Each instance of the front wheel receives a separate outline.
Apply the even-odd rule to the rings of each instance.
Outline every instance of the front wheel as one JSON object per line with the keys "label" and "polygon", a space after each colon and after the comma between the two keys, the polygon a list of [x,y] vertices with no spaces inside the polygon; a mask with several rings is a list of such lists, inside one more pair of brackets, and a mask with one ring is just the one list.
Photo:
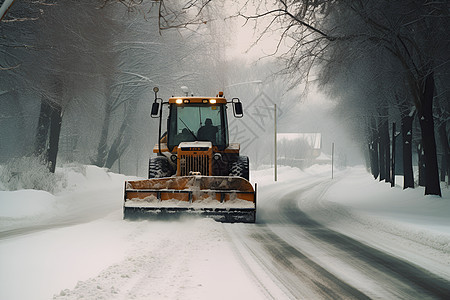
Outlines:
{"label": "front wheel", "polygon": [[170,177],[173,173],[172,167],[167,157],[163,156],[157,156],[155,157],[151,157],[149,160],[149,169],[148,178],[155,178]]}
{"label": "front wheel", "polygon": [[249,160],[247,156],[239,156],[238,160],[231,163],[229,169],[229,176],[237,176],[245,178],[247,180],[249,180]]}

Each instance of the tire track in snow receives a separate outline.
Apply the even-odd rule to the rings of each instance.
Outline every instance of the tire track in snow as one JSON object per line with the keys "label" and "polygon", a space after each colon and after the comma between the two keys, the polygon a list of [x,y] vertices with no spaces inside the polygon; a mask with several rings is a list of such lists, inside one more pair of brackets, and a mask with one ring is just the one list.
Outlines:
{"label": "tire track in snow", "polygon": [[[446,299],[450,293],[450,282],[419,267],[410,263],[364,244],[343,234],[337,232],[323,226],[319,223],[310,218],[307,214],[300,210],[298,205],[299,191],[286,195],[281,202],[280,211],[291,223],[296,225],[296,230],[305,234],[319,242],[343,261],[349,265],[356,266],[374,281],[382,283],[384,289],[394,297],[405,298],[427,298]],[[328,181],[312,188],[317,191],[316,196],[316,201],[320,200],[331,185],[335,183]]]}
{"label": "tire track in snow", "polygon": [[367,295],[337,277],[315,262],[303,253],[282,239],[266,227],[261,227],[260,231],[251,235],[252,238],[262,244],[264,249],[269,255],[264,263],[273,271],[277,272],[277,277],[290,291],[296,298],[335,299],[370,299]]}
{"label": "tire track in snow", "polygon": [[[237,231],[236,228],[230,227],[225,225],[228,235],[233,244],[235,254],[240,261],[245,270],[254,281],[265,296],[266,299],[295,299],[294,295],[292,295],[267,267],[263,262],[263,257],[258,250],[258,247],[253,245],[251,239],[243,238],[242,231]],[[251,226],[255,226],[253,223]]]}
{"label": "tire track in snow", "polygon": [[[343,298],[348,299],[382,298],[403,299],[446,299],[450,293],[450,282],[435,275],[417,266],[383,252],[323,226],[311,218],[298,207],[299,199],[306,197],[319,201],[336,181],[323,180],[310,182],[295,190],[283,193],[269,204],[260,202],[258,221],[261,224],[254,227],[236,227],[232,229],[234,240],[240,240],[244,250],[238,249],[243,257],[251,256],[245,260],[256,262],[259,268],[271,273],[264,276],[272,278],[272,283],[278,285],[278,290],[284,290],[287,297],[292,298],[335,299]],[[248,269],[255,268],[254,263],[248,263]],[[254,270],[255,276],[264,277]]]}
{"label": "tire track in snow", "polygon": [[[365,294],[334,275],[308,257],[298,249],[290,245],[290,243],[271,231],[267,224],[285,222],[285,217],[277,208],[279,200],[283,198],[283,196],[272,203],[265,202],[261,204],[258,219],[260,225],[240,227],[227,227],[232,234],[235,244],[248,267],[261,285],[265,285],[266,293],[276,299],[282,292],[286,298],[294,299],[303,298],[311,299],[370,299]],[[308,190],[324,180],[315,178],[303,184],[302,190]],[[262,269],[269,274],[260,274]],[[286,189],[279,192],[286,194]]]}

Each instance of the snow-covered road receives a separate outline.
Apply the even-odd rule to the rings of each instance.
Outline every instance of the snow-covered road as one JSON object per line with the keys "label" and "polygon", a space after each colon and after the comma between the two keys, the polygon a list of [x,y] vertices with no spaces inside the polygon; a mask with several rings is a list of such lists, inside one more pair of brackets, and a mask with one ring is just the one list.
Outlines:
{"label": "snow-covered road", "polygon": [[[450,295],[450,282],[438,276],[418,265],[403,258],[385,252],[326,227],[309,217],[301,208],[311,201],[316,202],[315,209],[321,208],[323,213],[335,213],[334,208],[324,206],[328,189],[338,181],[318,180],[313,183],[300,184],[300,188],[294,188],[284,195],[273,199],[276,205],[268,205],[266,211],[264,206],[260,207],[260,215],[258,227],[235,231],[233,240],[241,243],[249,259],[253,259],[274,278],[278,286],[284,288],[285,298],[298,299],[368,299],[372,298],[393,299],[424,299],[429,298],[444,299]],[[275,299],[279,297],[269,295]],[[261,273],[255,272],[255,276]]]}
{"label": "snow-covered road", "polygon": [[[450,292],[450,202],[448,190],[444,191],[444,198],[419,197],[420,191],[413,191],[414,195],[400,189],[391,192],[387,185],[373,181],[361,168],[340,172],[334,180],[329,179],[328,167],[317,167],[306,171],[285,167],[280,168],[279,182],[273,184],[271,169],[253,172],[253,181],[258,182],[259,190],[257,224],[221,224],[208,219],[190,219],[175,221],[123,221],[121,209],[123,176],[112,174],[104,177],[104,171],[88,167],[85,183],[55,196],[49,195],[39,202],[42,209],[20,214],[20,205],[15,209],[11,201],[26,201],[11,192],[0,192],[0,226],[0,299],[201,299],[310,299],[363,298],[404,299],[445,298]],[[38,191],[22,191],[27,198]],[[383,194],[386,189],[394,198],[388,198]],[[409,200],[407,208],[401,203]],[[97,178],[96,184],[92,184],[92,178]]]}

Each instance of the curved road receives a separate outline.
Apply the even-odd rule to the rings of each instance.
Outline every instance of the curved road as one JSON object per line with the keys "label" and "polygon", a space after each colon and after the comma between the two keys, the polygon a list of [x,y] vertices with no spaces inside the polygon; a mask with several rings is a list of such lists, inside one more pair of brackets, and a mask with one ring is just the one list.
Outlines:
{"label": "curved road", "polygon": [[450,282],[400,258],[395,257],[366,245],[356,240],[321,225],[302,211],[297,203],[315,198],[319,201],[333,182],[321,180],[311,183],[285,195],[273,203],[260,203],[257,225],[240,227],[226,227],[235,245],[242,262],[258,281],[268,298],[276,299],[280,297],[295,299],[371,299],[375,298],[388,299],[450,299]]}

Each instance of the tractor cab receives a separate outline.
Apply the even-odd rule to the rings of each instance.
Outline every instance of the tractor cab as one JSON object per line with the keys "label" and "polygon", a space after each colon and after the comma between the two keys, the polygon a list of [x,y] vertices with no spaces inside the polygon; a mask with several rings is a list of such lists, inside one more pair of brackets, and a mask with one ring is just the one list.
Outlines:
{"label": "tractor cab", "polygon": [[[220,91],[216,97],[196,97],[192,96],[174,97],[165,102],[155,96],[155,101],[152,107],[152,117],[160,119],[158,143],[152,151],[161,157],[155,159],[159,161],[166,161],[163,176],[170,176],[175,174],[181,176],[197,173],[210,176],[215,175],[227,175],[231,174],[241,176],[248,179],[248,159],[244,157],[243,173],[235,173],[233,166],[239,163],[239,143],[230,144],[228,135],[227,104],[232,104],[234,116],[238,118],[243,116],[242,106],[239,98],[234,98],[229,103]],[[168,105],[169,111],[167,121],[167,134],[161,135],[162,115],[162,105]],[[150,168],[148,177],[159,176],[160,172],[154,175],[154,170],[159,168]]]}
{"label": "tractor cab", "polygon": [[212,146],[219,151],[222,151],[229,146],[226,107],[226,98],[208,98],[187,97],[183,98],[169,98],[169,114],[167,122],[167,145],[170,153],[183,142],[193,142],[197,141],[206,142],[211,142]]}

